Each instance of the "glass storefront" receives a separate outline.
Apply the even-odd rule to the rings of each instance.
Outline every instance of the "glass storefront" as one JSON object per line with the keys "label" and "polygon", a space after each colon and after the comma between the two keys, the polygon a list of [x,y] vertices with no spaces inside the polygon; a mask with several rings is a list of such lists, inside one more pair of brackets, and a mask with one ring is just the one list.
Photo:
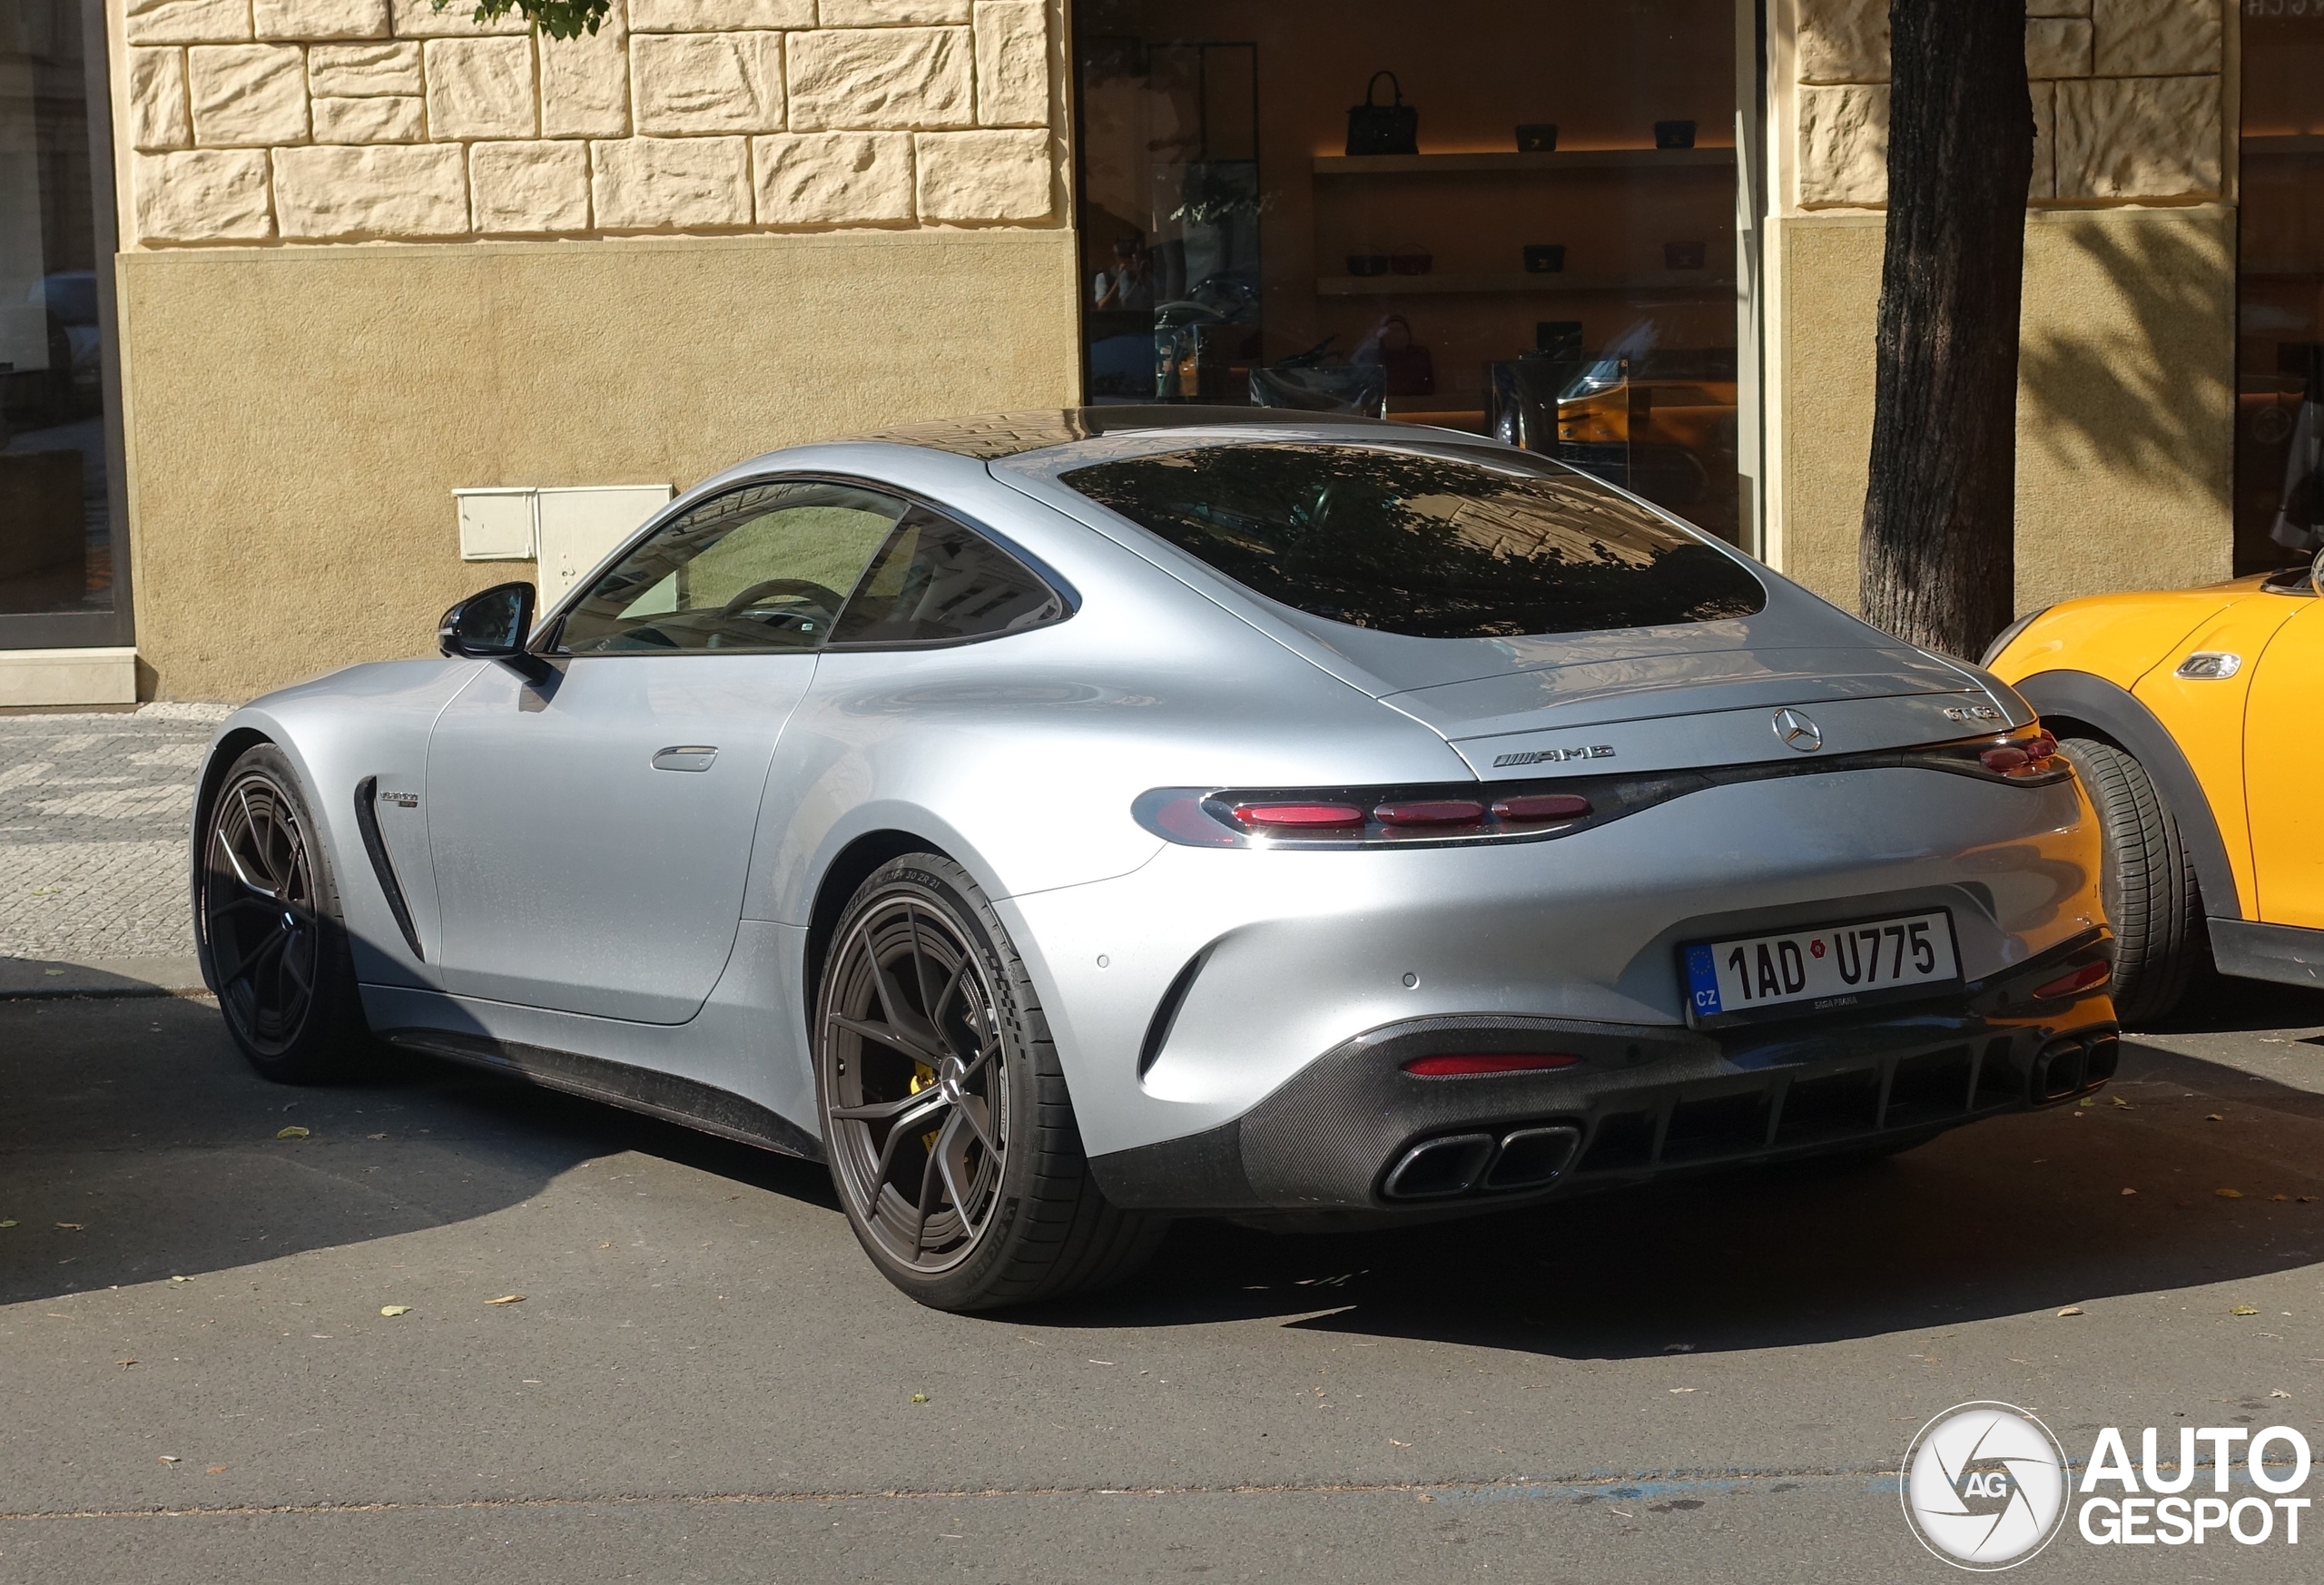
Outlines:
{"label": "glass storefront", "polygon": [[124,556],[120,552],[120,489],[111,282],[113,225],[102,10],[81,0],[9,0],[0,7],[0,647],[44,647],[128,643]]}
{"label": "glass storefront", "polygon": [[1750,548],[1749,363],[1738,358],[1738,10],[1734,0],[1462,0],[1429,9],[1383,0],[1076,0],[1074,24],[1087,392],[1093,402],[1205,402],[1374,413],[1489,434],[1573,462]]}
{"label": "glass storefront", "polygon": [[2235,475],[2235,567],[2239,574],[2283,566],[2324,545],[2324,0],[2243,0],[2239,241],[2238,411]]}

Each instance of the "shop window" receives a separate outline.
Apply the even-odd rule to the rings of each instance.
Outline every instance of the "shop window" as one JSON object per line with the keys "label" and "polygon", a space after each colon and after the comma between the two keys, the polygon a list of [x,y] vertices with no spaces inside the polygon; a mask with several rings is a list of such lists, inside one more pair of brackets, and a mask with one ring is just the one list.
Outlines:
{"label": "shop window", "polygon": [[1384,0],[1076,0],[1077,115],[1086,389],[1092,403],[1196,402],[1369,413],[1499,437],[1629,487],[1723,537],[1748,545],[1749,468],[1738,454],[1748,371],[1738,358],[1736,0],[1476,0],[1426,9]]}
{"label": "shop window", "polygon": [[17,0],[0,10],[0,644],[19,647],[121,642],[124,571],[117,548],[117,430],[110,410],[112,221],[109,143],[103,91],[102,12],[74,0]]}
{"label": "shop window", "polygon": [[2324,0],[2242,0],[2237,439],[2235,470],[2235,570],[2240,574],[2279,567],[2324,547]]}

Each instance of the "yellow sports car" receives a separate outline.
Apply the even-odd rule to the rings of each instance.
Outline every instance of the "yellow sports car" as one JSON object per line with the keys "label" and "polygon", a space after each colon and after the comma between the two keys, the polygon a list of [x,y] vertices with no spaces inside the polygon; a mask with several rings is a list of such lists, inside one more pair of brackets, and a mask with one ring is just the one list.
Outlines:
{"label": "yellow sports car", "polygon": [[2107,837],[2104,897],[2118,939],[2113,998],[2125,1022],[2157,1019],[2176,1005],[2208,949],[2221,973],[2324,987],[2324,555],[2313,566],[2201,589],[2109,595],[2063,603],[2022,619],[1995,640],[1984,663],[2032,703],[2081,772]]}

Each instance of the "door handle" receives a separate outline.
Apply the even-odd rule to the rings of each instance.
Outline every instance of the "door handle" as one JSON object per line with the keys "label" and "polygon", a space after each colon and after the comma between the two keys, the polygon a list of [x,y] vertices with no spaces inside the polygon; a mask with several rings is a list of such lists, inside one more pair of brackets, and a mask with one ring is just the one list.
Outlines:
{"label": "door handle", "polygon": [[651,762],[653,768],[665,771],[698,773],[709,771],[717,755],[719,750],[714,745],[681,745],[663,748],[653,754]]}

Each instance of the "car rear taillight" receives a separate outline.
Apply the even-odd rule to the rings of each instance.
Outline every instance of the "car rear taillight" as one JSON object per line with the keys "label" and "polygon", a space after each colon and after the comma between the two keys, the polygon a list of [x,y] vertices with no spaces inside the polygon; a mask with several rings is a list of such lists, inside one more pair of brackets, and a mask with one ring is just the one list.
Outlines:
{"label": "car rear taillight", "polygon": [[1233,818],[1246,828],[1303,830],[1359,828],[1366,822],[1365,812],[1355,805],[1327,802],[1258,802],[1232,804],[1230,812]]}
{"label": "car rear taillight", "polygon": [[1482,821],[1486,812],[1482,803],[1473,800],[1460,799],[1430,801],[1417,800],[1381,803],[1373,811],[1373,818],[1386,825],[1444,825],[1474,824]]}
{"label": "car rear taillight", "polygon": [[2023,784],[2043,785],[2071,777],[2071,765],[2059,753],[2056,737],[2037,723],[1999,735],[1938,745],[1917,753],[1916,758],[1942,768],[1965,771],[1972,774]]}
{"label": "car rear taillight", "polygon": [[1493,813],[1503,821],[1524,822],[1572,819],[1591,813],[1591,804],[1587,798],[1571,794],[1521,794],[1497,799],[1492,807]]}
{"label": "car rear taillight", "polygon": [[2036,988],[2033,993],[2034,999],[2043,999],[2068,996],[2093,988],[2106,982],[2111,977],[2110,967],[2103,962],[2093,962],[2077,968]]}
{"label": "car rear taillight", "polygon": [[1403,1064],[1404,1072],[1422,1078],[1443,1078],[1553,1070],[1577,1065],[1581,1059],[1577,1056],[1560,1054],[1446,1054],[1418,1058]]}

